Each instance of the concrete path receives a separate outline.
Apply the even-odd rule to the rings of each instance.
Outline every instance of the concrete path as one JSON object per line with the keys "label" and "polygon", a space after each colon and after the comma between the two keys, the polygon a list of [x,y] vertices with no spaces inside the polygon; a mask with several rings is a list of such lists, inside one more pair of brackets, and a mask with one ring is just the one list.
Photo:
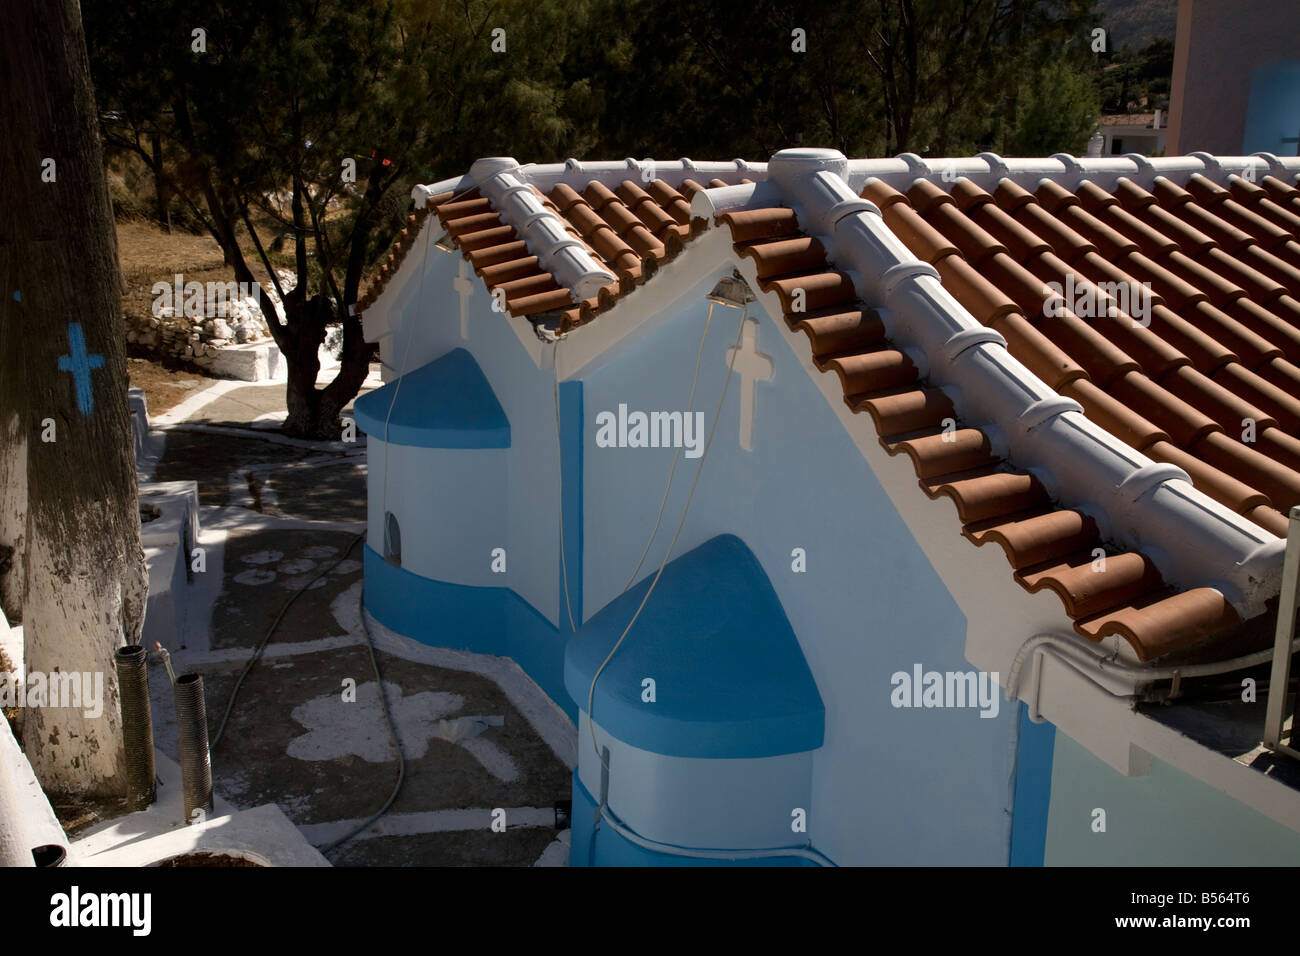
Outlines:
{"label": "concrete path", "polygon": [[[153,423],[166,442],[153,474],[157,481],[192,479],[198,481],[206,569],[179,599],[189,603],[172,651],[176,672],[194,671],[204,676],[210,736],[216,734],[238,675],[287,601],[303,587],[242,687],[222,737],[213,750],[214,788],[237,808],[275,802],[315,845],[323,847],[374,815],[389,797],[399,773],[361,621],[362,551],[366,498],[365,435],[353,443],[291,442],[271,430],[284,418],[283,383],[256,385],[222,381],[203,389]],[[511,661],[423,646],[371,622],[384,687],[407,763],[402,790],[387,816],[327,856],[337,865],[565,865],[568,833],[556,833],[554,803],[568,798],[577,742],[572,722]],[[156,743],[167,754],[176,754],[176,731],[170,683],[160,663],[151,668]],[[381,384],[373,371],[366,390]]]}

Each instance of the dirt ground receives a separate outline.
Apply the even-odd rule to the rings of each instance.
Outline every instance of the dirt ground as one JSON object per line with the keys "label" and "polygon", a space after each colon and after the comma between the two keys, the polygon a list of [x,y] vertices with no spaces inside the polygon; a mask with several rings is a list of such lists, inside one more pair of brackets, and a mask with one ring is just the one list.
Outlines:
{"label": "dirt ground", "polygon": [[165,363],[141,357],[128,357],[127,368],[130,385],[144,390],[150,416],[156,416],[169,410],[191,395],[198,389],[210,383],[213,379],[205,375],[201,369],[188,363],[173,361]]}

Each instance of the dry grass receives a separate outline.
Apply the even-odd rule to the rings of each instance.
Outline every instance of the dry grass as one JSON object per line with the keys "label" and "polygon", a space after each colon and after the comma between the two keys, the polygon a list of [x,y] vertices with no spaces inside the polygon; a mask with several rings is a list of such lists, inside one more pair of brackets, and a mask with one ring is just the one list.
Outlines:
{"label": "dry grass", "polygon": [[153,223],[144,221],[118,222],[117,229],[120,267],[128,284],[149,283],[181,273],[223,268],[223,256],[214,239],[209,236],[192,235],[178,230],[168,234]]}

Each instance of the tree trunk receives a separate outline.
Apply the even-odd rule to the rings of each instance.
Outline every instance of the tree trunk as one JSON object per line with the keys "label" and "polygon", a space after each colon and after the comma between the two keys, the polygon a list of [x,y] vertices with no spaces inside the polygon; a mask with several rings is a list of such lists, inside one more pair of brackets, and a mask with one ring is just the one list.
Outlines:
{"label": "tree trunk", "polygon": [[318,418],[321,430],[330,432],[331,437],[338,437],[341,430],[339,416],[344,406],[356,396],[369,373],[369,366],[373,348],[364,338],[360,319],[354,315],[344,318],[343,344],[340,367],[335,377],[322,392]]}
{"label": "tree trunk", "polygon": [[[96,716],[86,700],[78,707],[29,706],[24,715],[23,747],[47,792],[109,797],[123,794],[123,749],[113,654],[117,645],[140,638],[147,588],[126,397],[125,342],[116,241],[77,0],[8,0],[0,5],[0,114],[6,134],[0,138],[0,170],[11,187],[0,205],[0,336],[0,459],[26,454],[24,536],[7,541],[22,550],[22,611],[27,672],[88,674],[84,681],[102,680],[101,712]],[[14,536],[12,505],[0,510],[5,533]],[[10,465],[3,474],[10,483],[24,470]]]}
{"label": "tree trunk", "polygon": [[158,221],[168,235],[172,232],[169,199],[163,167],[163,160],[161,136],[158,132],[154,132],[151,137],[151,151],[153,159],[156,204]]}
{"label": "tree trunk", "polygon": [[341,434],[340,412],[358,392],[369,371],[370,345],[364,341],[359,318],[350,315],[344,319],[343,349],[340,367],[333,380],[323,390],[315,387],[320,368],[319,349],[325,340],[328,320],[333,317],[332,300],[322,295],[313,297],[303,303],[295,299],[292,293],[286,304],[286,333],[276,337],[287,364],[288,379],[286,387],[287,417],[282,431],[296,437],[337,441]]}

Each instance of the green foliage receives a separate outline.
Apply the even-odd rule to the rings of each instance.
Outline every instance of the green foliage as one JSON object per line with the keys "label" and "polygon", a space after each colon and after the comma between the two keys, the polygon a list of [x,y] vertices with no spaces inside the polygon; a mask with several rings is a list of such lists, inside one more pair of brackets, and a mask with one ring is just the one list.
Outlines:
{"label": "green foliage", "polygon": [[[720,0],[694,8],[687,17],[673,0],[595,0],[591,18],[597,33],[566,75],[604,77],[598,124],[601,153],[608,155],[766,156],[782,147],[799,144],[833,146],[852,156],[881,156],[909,150],[926,155],[952,155],[1001,146],[1016,124],[1017,100],[1043,65],[1051,62],[1082,70],[1093,17],[1090,0],[877,0],[865,3],[816,0],[796,7],[776,0]],[[793,50],[795,28],[805,31],[806,52]]]}
{"label": "green foliage", "polygon": [[1100,75],[1100,94],[1103,111],[1110,113],[1168,107],[1173,68],[1174,46],[1173,41],[1161,38],[1154,41],[1136,54],[1123,49],[1110,56]]}
{"label": "green foliage", "polygon": [[[1105,64],[1089,52],[1093,0],[814,0],[799,6],[773,0],[722,0],[686,8],[677,0],[392,0],[295,0],[227,5],[198,0],[94,0],[84,14],[108,143],[133,150],[160,168],[225,246],[249,210],[305,241],[291,249],[304,287],[312,277],[304,262],[306,239],[323,270],[313,288],[347,302],[354,300],[361,267],[385,249],[403,220],[410,185],[460,174],[479,156],[509,154],[526,161],[550,162],[570,155],[763,158],[788,145],[827,145],[851,155],[956,155],[990,148],[1017,154],[1080,151],[1098,111],[1090,76]],[[1154,51],[1123,74],[1157,83],[1160,64]],[[356,184],[340,179],[344,159],[356,160]],[[192,29],[206,30],[206,52],[192,50]],[[161,135],[162,159],[150,156],[149,137]]]}
{"label": "green foliage", "polygon": [[1008,156],[1043,156],[1062,151],[1083,155],[1089,139],[1097,127],[1098,99],[1092,79],[1086,71],[1049,67],[1040,71],[1025,82],[1021,89],[1020,107],[1014,125],[1006,137],[1004,151]]}

